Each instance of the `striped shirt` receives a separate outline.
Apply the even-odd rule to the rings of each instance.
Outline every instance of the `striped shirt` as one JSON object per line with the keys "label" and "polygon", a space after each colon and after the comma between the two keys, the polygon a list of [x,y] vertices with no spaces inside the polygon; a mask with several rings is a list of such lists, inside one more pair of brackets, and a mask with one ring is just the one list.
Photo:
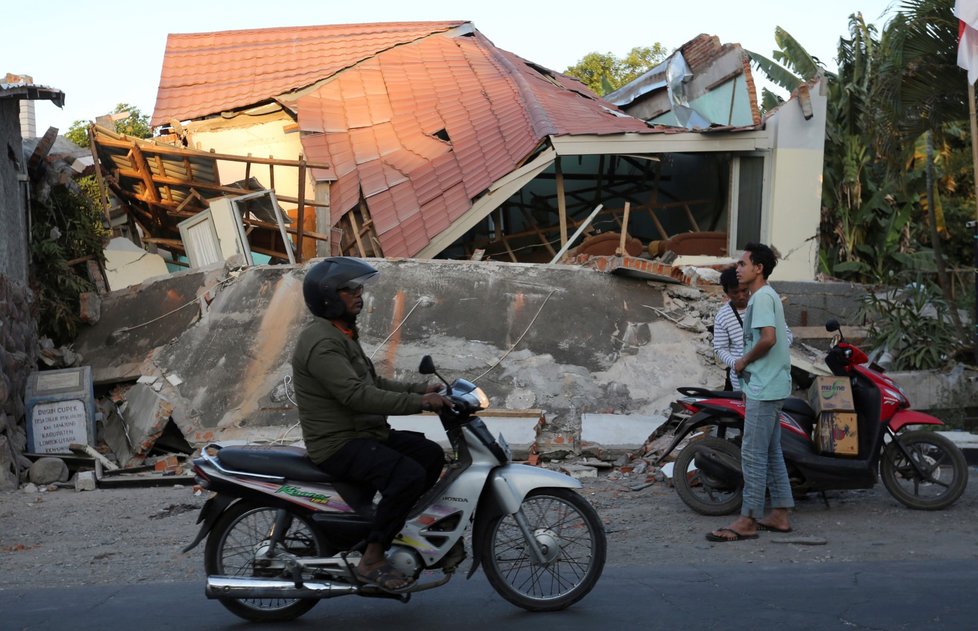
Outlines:
{"label": "striped shirt", "polygon": [[733,369],[735,363],[743,354],[744,343],[743,328],[734,311],[732,303],[728,301],[718,311],[715,316],[714,327],[713,348],[716,355],[722,364],[730,368],[730,379],[733,390],[740,390],[739,378]]}
{"label": "striped shirt", "polygon": [[[720,362],[725,366],[730,368],[730,379],[733,390],[740,390],[740,379],[733,369],[735,362],[743,355],[744,347],[744,337],[742,325],[735,314],[732,304],[728,301],[718,311],[715,316],[714,323],[713,349]],[[793,335],[790,329],[786,326],[786,337],[788,345],[792,345]],[[742,319],[746,310],[739,312]]]}

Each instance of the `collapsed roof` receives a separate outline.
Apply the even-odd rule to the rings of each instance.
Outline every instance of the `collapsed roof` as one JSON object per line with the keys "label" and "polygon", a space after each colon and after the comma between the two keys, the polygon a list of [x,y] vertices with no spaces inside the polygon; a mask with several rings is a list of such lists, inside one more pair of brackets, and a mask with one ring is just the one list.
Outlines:
{"label": "collapsed roof", "polygon": [[662,132],[596,96],[581,83],[495,47],[467,21],[319,26],[169,35],[153,124],[214,116],[274,101],[294,113],[300,126],[302,146],[310,162],[331,165],[331,169],[311,169],[315,180],[330,183],[330,223],[365,202],[384,256],[430,255],[432,240],[462,218],[507,175],[517,171],[549,148],[554,138],[573,136],[629,136]]}

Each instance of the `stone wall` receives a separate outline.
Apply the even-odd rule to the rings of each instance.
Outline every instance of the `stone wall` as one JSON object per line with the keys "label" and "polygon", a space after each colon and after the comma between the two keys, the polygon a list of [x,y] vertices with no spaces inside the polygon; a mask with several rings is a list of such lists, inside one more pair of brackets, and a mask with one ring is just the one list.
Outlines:
{"label": "stone wall", "polygon": [[26,447],[26,434],[24,421],[25,405],[24,399],[26,382],[36,363],[37,331],[32,315],[33,295],[25,284],[0,274],[0,370],[0,452],[0,490],[10,490],[16,488],[19,482],[19,473],[31,464],[22,454]]}

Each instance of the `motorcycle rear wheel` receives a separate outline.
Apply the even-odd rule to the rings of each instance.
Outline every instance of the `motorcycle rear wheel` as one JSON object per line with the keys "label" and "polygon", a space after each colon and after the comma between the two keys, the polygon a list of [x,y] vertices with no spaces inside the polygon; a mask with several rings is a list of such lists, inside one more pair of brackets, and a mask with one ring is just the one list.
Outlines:
{"label": "motorcycle rear wheel", "polygon": [[734,484],[712,477],[697,469],[694,460],[697,454],[703,450],[710,449],[717,452],[721,459],[729,459],[733,465],[739,466],[741,456],[739,447],[728,440],[710,436],[690,443],[677,456],[673,470],[673,483],[677,493],[684,503],[696,512],[707,516],[719,516],[731,514],[740,509],[743,497],[743,483]]}
{"label": "motorcycle rear wheel", "polygon": [[950,440],[932,431],[916,430],[900,434],[897,439],[920,467],[936,481],[922,479],[897,444],[893,441],[886,447],[880,462],[880,473],[885,488],[900,502],[911,509],[924,510],[939,510],[948,507],[960,497],[966,488],[969,474],[965,457],[958,447]]}
{"label": "motorcycle rear wheel", "polygon": [[591,591],[601,574],[605,563],[607,542],[603,525],[593,506],[572,490],[552,488],[532,490],[522,502],[521,509],[547,560],[544,564],[535,563],[513,515],[502,515],[491,524],[482,546],[485,573],[491,585],[506,600],[529,611],[554,611],[567,608]]}
{"label": "motorcycle rear wheel", "polygon": [[[254,564],[256,554],[267,540],[275,521],[277,509],[249,501],[239,501],[228,509],[217,522],[208,537],[205,552],[205,567],[208,575],[238,576],[277,576],[282,570],[261,569]],[[249,621],[267,622],[292,620],[304,614],[318,603],[318,599],[260,598],[241,599],[221,598],[220,603],[234,614]],[[292,513],[292,524],[276,548],[277,553],[299,557],[326,556],[328,547],[309,520],[298,514]]]}

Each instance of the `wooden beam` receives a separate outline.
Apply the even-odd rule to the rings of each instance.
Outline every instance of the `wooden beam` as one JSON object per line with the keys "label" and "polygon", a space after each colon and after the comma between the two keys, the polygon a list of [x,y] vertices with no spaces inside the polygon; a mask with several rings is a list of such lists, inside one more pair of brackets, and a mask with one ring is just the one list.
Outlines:
{"label": "wooden beam", "polygon": [[306,170],[304,158],[300,158],[300,163],[298,175],[298,194],[297,219],[296,240],[296,248],[298,256],[298,262],[302,262],[304,259],[302,252],[302,244],[304,231],[305,209],[305,200]]}
{"label": "wooden beam", "polygon": [[624,215],[622,223],[619,248],[617,249],[616,254],[620,256],[624,255],[626,251],[625,246],[627,235],[627,231],[629,219],[630,207],[630,202],[626,201],[624,205]]}
{"label": "wooden beam", "polygon": [[567,227],[566,201],[565,196],[564,181],[561,166],[561,159],[558,157],[555,161],[556,189],[557,193],[558,212],[560,229],[560,243],[562,247],[567,243],[568,234]]}

